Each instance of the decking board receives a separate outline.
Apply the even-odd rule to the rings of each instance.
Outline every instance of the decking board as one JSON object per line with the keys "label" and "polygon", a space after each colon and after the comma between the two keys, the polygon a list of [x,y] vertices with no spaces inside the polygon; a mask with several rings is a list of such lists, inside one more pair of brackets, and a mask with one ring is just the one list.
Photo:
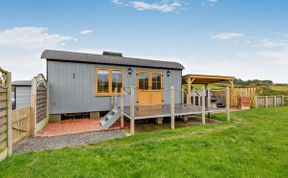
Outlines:
{"label": "decking board", "polygon": [[[146,106],[135,106],[135,120],[144,119],[148,119],[162,117],[169,117],[171,116],[170,105],[148,105]],[[202,114],[202,110],[201,106],[190,106],[179,104],[175,104],[175,116],[192,115]],[[205,114],[211,113],[215,113],[224,112],[227,110],[224,108],[210,108],[206,107],[205,110]],[[128,106],[124,107],[124,115],[128,118],[130,119],[130,108],[131,107]]]}

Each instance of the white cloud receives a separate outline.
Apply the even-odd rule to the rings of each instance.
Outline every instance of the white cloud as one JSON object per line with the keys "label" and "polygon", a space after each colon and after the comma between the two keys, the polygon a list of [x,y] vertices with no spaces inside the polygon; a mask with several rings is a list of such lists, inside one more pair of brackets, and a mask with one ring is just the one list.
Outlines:
{"label": "white cloud", "polygon": [[122,0],[111,0],[111,3],[117,5],[122,5],[123,4]]}
{"label": "white cloud", "polygon": [[271,62],[276,63],[280,63],[284,62],[286,63],[286,67],[288,67],[288,48],[283,48],[285,49],[277,50],[264,50],[256,52],[256,55],[262,58],[269,60]]}
{"label": "white cloud", "polygon": [[91,48],[81,48],[77,49],[74,51],[86,53],[97,54],[102,54],[104,50],[97,49]]}
{"label": "white cloud", "polygon": [[61,46],[67,41],[73,40],[74,38],[70,36],[64,36],[57,34],[50,34],[48,33],[48,29],[45,27],[14,27],[16,28],[9,29],[2,31],[0,31],[0,46],[4,46],[29,48],[33,49],[38,48],[55,48]]}
{"label": "white cloud", "polygon": [[154,10],[166,13],[169,12],[173,12],[177,10],[181,7],[181,4],[177,1],[162,1],[158,3],[149,3],[142,1],[131,1],[130,3],[132,7],[140,11],[147,10]]}
{"label": "white cloud", "polygon": [[203,5],[201,6],[206,6],[207,5],[211,7],[213,7],[216,3],[220,2],[217,0],[203,0],[201,4]]}
{"label": "white cloud", "polygon": [[87,35],[94,32],[92,31],[94,30],[88,29],[87,30],[83,30],[79,33],[82,35]]}
{"label": "white cloud", "polygon": [[259,39],[261,40],[257,40],[255,44],[257,45],[255,46],[266,48],[283,48],[288,47],[288,41],[286,40],[270,39]]}
{"label": "white cloud", "polygon": [[211,36],[211,38],[219,40],[230,40],[240,38],[244,36],[243,34],[237,33],[228,32],[224,32],[222,33],[221,33]]}
{"label": "white cloud", "polygon": [[47,27],[14,27],[16,28],[7,29],[0,32],[0,66],[12,72],[12,76],[13,80],[26,79],[30,79],[39,73],[45,74],[45,60],[40,60],[40,56],[43,51],[48,48],[51,49],[59,49],[65,46],[66,42],[77,40],[70,36],[49,33]]}
{"label": "white cloud", "polygon": [[177,11],[182,5],[180,2],[180,0],[159,0],[156,2],[148,2],[144,0],[111,0],[111,3],[115,5],[128,6],[133,8],[139,11],[150,10],[152,10],[162,12],[164,13],[173,12]]}

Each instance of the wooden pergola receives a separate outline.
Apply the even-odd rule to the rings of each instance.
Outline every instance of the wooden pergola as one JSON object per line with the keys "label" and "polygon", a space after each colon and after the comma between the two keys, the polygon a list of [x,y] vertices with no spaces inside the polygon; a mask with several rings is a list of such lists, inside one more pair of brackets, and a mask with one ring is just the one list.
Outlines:
{"label": "wooden pergola", "polygon": [[[224,82],[229,82],[230,86],[230,94],[233,93],[234,87],[234,83],[235,77],[231,76],[226,76],[210,75],[192,74],[187,74],[182,77],[182,82],[183,84],[187,84],[188,92],[188,96],[191,92],[191,88],[192,84],[200,84],[204,85],[206,89],[208,88],[208,84]],[[188,103],[189,103],[191,99],[189,96],[188,99]]]}

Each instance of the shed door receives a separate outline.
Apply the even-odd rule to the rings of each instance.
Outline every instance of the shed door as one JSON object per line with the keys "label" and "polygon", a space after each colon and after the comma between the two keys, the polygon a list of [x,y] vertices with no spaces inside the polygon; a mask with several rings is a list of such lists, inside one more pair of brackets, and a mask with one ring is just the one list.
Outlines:
{"label": "shed door", "polygon": [[137,105],[151,105],[162,104],[163,102],[163,95],[162,82],[163,76],[161,72],[142,71],[138,71],[140,72],[137,72]]}

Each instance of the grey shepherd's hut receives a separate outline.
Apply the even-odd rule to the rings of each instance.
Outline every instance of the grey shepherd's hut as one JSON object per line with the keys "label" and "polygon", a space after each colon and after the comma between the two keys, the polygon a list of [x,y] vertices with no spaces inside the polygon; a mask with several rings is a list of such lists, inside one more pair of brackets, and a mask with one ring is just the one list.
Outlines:
{"label": "grey shepherd's hut", "polygon": [[[182,71],[184,68],[181,64],[174,62],[125,57],[121,53],[107,52],[104,51],[103,54],[91,54],[74,52],[50,50],[45,50],[40,57],[47,60],[47,78],[49,85],[49,111],[50,117],[61,121],[61,115],[77,113],[90,113],[90,118],[102,112],[111,110],[111,96],[113,96],[116,87],[119,95],[122,87],[129,89],[131,85],[136,87],[135,94],[135,105],[169,104],[170,100],[169,93],[169,87],[174,86],[176,90],[181,90],[182,86]],[[175,93],[175,103],[181,103],[181,92]],[[124,105],[129,105],[129,98],[125,98]]]}
{"label": "grey shepherd's hut", "polygon": [[13,109],[17,109],[21,108],[30,107],[31,103],[31,87],[32,83],[31,80],[18,80],[20,81],[16,81],[12,82],[12,86],[14,87],[14,95],[12,96],[13,98]]}

